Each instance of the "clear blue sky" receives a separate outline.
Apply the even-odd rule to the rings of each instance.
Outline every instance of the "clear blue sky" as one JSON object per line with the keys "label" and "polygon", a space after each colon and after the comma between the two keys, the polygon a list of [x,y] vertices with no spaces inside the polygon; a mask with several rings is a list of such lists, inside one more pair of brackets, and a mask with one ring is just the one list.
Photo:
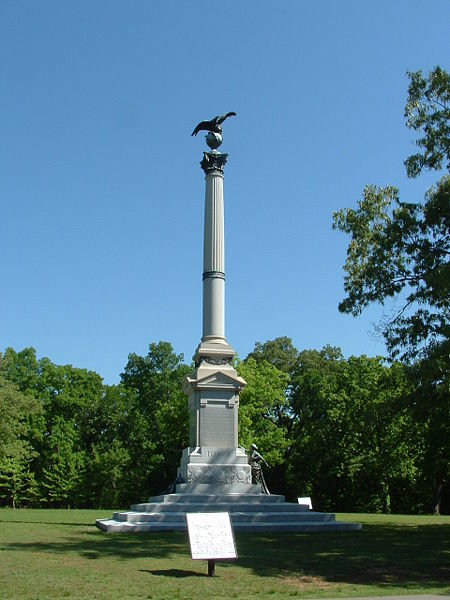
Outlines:
{"label": "clear blue sky", "polygon": [[369,333],[381,313],[376,309],[357,319],[339,314],[336,306],[343,296],[343,269],[348,238],[331,230],[332,210],[355,205],[366,183],[398,185],[404,200],[421,200],[433,177],[407,181],[402,161],[414,151],[414,135],[404,125],[403,112],[407,90],[406,70],[450,68],[449,0],[305,1],[235,1],[1,0],[0,7],[1,108],[0,113],[0,256],[1,260],[0,349],[34,346],[39,357],[97,371],[107,383],[117,383],[131,351],[145,355],[149,343],[167,339],[189,361],[201,337],[203,174],[199,165],[205,145],[203,135],[191,138],[192,128],[200,121],[233,109],[239,115],[226,123],[222,151],[229,153],[224,186],[226,222],[226,335],[241,358],[259,341],[289,335],[299,349],[339,345],[345,354],[385,354],[384,344]]}

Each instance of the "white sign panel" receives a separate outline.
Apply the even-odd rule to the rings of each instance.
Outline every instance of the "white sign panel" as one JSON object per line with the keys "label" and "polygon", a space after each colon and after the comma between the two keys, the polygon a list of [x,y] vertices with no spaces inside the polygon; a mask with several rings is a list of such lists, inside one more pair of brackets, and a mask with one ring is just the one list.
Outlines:
{"label": "white sign panel", "polygon": [[313,510],[311,498],[309,497],[299,497],[298,500],[298,504],[302,505],[306,505],[308,506],[309,510]]}
{"label": "white sign panel", "polygon": [[206,560],[237,558],[234,538],[230,516],[228,512],[219,512],[215,513],[186,513],[192,559],[208,559]]}

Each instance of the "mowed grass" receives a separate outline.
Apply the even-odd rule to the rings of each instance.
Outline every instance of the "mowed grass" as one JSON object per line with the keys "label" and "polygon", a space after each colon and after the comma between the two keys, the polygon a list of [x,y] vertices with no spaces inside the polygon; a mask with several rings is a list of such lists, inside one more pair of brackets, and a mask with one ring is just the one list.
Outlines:
{"label": "mowed grass", "polygon": [[187,533],[172,532],[155,534],[105,534],[94,527],[95,519],[110,516],[112,511],[68,510],[22,510],[0,509],[0,596],[1,600],[118,599],[190,600],[241,599],[284,599],[296,597],[315,598],[403,594],[429,594],[450,593],[450,517],[375,515],[336,515],[339,520],[363,522],[363,530],[358,532],[271,534],[235,534],[239,557],[236,561],[216,563],[216,577],[207,578],[207,562],[191,560]]}

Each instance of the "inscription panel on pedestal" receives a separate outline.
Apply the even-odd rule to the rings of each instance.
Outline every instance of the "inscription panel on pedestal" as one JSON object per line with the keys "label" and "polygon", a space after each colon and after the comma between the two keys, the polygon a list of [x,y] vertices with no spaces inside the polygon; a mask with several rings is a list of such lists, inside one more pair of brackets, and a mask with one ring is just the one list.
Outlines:
{"label": "inscription panel on pedestal", "polygon": [[229,407],[228,402],[210,402],[200,409],[200,445],[204,446],[227,447],[233,447],[236,445],[235,434],[235,416],[233,407]]}

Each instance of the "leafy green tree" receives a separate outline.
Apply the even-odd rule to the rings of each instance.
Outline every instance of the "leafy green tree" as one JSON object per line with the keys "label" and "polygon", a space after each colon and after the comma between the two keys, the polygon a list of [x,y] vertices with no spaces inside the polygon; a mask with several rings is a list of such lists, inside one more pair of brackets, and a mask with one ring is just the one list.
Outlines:
{"label": "leafy green tree", "polygon": [[312,350],[297,351],[289,338],[279,338],[259,345],[238,368],[249,383],[242,393],[240,415],[246,435],[250,434],[271,458],[275,467],[268,475],[274,489],[290,496],[311,495],[317,508],[329,510],[387,510],[405,509],[418,501],[415,492],[423,450],[422,436],[404,403],[411,390],[405,368],[398,363],[386,367],[381,358],[352,357],[346,361],[339,348],[327,346],[320,351]]}
{"label": "leafy green tree", "polygon": [[409,128],[422,133],[422,137],[415,142],[422,151],[411,156],[405,161],[408,177],[415,177],[421,173],[423,169],[439,170],[445,166],[448,172],[450,168],[450,74],[439,67],[435,67],[425,78],[420,70],[415,72],[408,72],[410,83],[408,90],[408,99],[405,109],[406,124]]}
{"label": "leafy green tree", "polygon": [[275,366],[264,360],[258,362],[251,357],[237,364],[237,372],[246,380],[247,384],[240,396],[239,419],[239,443],[247,449],[255,442],[271,467],[284,464],[290,445],[289,429],[282,416],[287,409],[288,403],[285,393],[288,382],[288,375],[279,370]]}
{"label": "leafy green tree", "polygon": [[417,392],[410,406],[416,418],[421,420],[428,432],[424,462],[424,481],[440,490],[450,474],[448,451],[450,445],[450,293],[450,159],[450,74],[437,66],[425,77],[420,70],[409,74],[408,100],[405,109],[406,125],[421,135],[416,141],[419,151],[405,160],[408,177],[416,177],[424,170],[448,170],[427,193],[423,203],[401,202],[396,188],[366,187],[357,209],[344,209],[335,213],[333,227],[351,236],[344,268],[346,272],[344,285],[347,296],[338,307],[343,312],[358,315],[372,302],[383,304],[390,299],[396,300],[397,308],[380,324],[390,355],[410,362]]}
{"label": "leafy green tree", "polygon": [[[295,376],[298,368],[299,354],[298,350],[293,346],[291,338],[287,337],[278,337],[273,340],[269,340],[264,343],[256,342],[254,350],[248,356],[244,362],[254,360],[259,366],[263,366],[265,362],[275,368],[274,374],[278,379],[278,383],[284,386],[283,393],[283,400],[279,399],[274,405],[271,415],[272,421],[285,430],[288,437],[290,438],[295,435],[294,430],[298,422],[298,413],[301,408],[296,401]],[[284,378],[280,380],[280,373],[284,373]]]}
{"label": "leafy green tree", "polygon": [[92,475],[90,479],[92,483],[90,487],[90,499],[88,503],[91,506],[108,508],[128,505],[132,499],[129,487],[129,480],[132,469],[130,455],[129,451],[122,440],[116,439],[111,444],[99,443],[92,448],[92,452],[87,461],[87,467]]}
{"label": "leafy green tree", "polygon": [[128,404],[129,393],[104,386],[98,374],[68,365],[56,365],[47,358],[37,360],[35,350],[31,347],[17,353],[9,347],[0,361],[0,373],[29,398],[33,395],[37,404],[41,409],[38,415],[28,410],[26,437],[34,452],[32,460],[27,462],[41,492],[41,496],[33,499],[56,506],[70,504],[98,506],[108,497],[127,496],[125,474],[120,478],[118,463],[123,464],[126,451],[121,452],[119,447],[129,434],[130,425],[127,421],[129,415]]}
{"label": "leafy green tree", "polygon": [[92,429],[90,435],[93,441],[89,443],[86,461],[86,498],[89,506],[104,507],[125,506],[135,499],[133,479],[133,466],[130,451],[130,439],[133,439],[134,424],[133,419],[134,407],[137,400],[135,391],[125,389],[123,385],[103,386],[103,392],[92,411],[95,417],[91,425]]}
{"label": "leafy green tree", "polygon": [[[291,338],[285,336],[269,340],[263,343],[256,341],[254,349],[245,360],[252,358],[259,362],[264,360],[276,367],[278,370],[288,374],[291,379],[298,365],[299,351],[293,345]],[[290,379],[287,385],[292,385]]]}
{"label": "leafy green tree", "polygon": [[287,475],[287,488],[293,489],[296,495],[312,495],[315,508],[329,509],[332,505],[336,508],[343,486],[343,480],[337,479],[334,469],[342,460],[341,452],[342,448],[341,440],[342,426],[333,421],[345,415],[346,399],[339,394],[338,370],[344,359],[339,349],[327,347],[321,351],[307,350],[300,352],[292,375],[293,401],[298,422],[298,434],[291,455]]}
{"label": "leafy green tree", "polygon": [[32,396],[21,393],[15,385],[0,376],[0,457],[5,456],[12,456],[15,454],[20,454],[27,443],[26,438],[28,431],[31,416],[39,413],[41,409],[40,405]]}
{"label": "leafy green tree", "polygon": [[19,391],[29,393],[35,395],[37,382],[39,375],[39,367],[35,349],[30,347],[26,348],[19,352],[9,347],[5,351],[2,357],[0,354],[0,376],[13,383]]}
{"label": "leafy green tree", "polygon": [[[19,504],[36,499],[36,486],[31,464],[37,454],[32,444],[34,437],[31,433],[33,420],[39,416],[41,411],[40,403],[31,396],[20,392],[15,385],[0,375],[0,496],[14,508]],[[0,365],[2,361],[0,356]]]}
{"label": "leafy green tree", "polygon": [[[3,385],[22,394],[21,401],[18,396],[12,403],[24,415],[21,421],[22,437],[31,447],[35,457],[30,467],[34,469],[38,460],[39,447],[43,439],[45,431],[45,414],[43,403],[38,395],[39,366],[34,348],[29,347],[17,353],[11,348],[7,348],[2,356],[0,353],[0,380],[3,381]],[[2,423],[6,426],[8,422],[6,418]],[[4,407],[4,414],[8,410]]]}
{"label": "leafy green tree", "polygon": [[149,344],[149,353],[143,357],[133,353],[129,355],[127,364],[121,378],[124,388],[135,392],[136,398],[130,414],[130,421],[133,425],[129,435],[127,449],[130,454],[133,470],[134,492],[137,500],[147,493],[157,493],[166,488],[174,480],[182,449],[188,445],[188,411],[187,400],[182,391],[182,382],[192,369],[183,363],[183,354],[175,354],[170,343],[161,341]]}
{"label": "leafy green tree", "polygon": [[33,452],[23,452],[20,454],[15,454],[12,456],[3,456],[0,460],[0,496],[14,509],[19,506],[29,503],[33,503],[39,499],[39,493],[38,486],[30,466],[33,456]]}
{"label": "leafy green tree", "polygon": [[420,425],[425,437],[425,442],[418,485],[425,500],[425,510],[437,514],[443,513],[450,514],[449,458],[450,436],[450,395],[449,356],[444,354],[440,347],[437,352],[429,354],[426,360],[416,362],[411,369],[412,380],[414,387],[410,403],[410,412]]}
{"label": "leafy green tree", "polygon": [[[270,489],[278,493],[292,495],[292,490],[289,485],[288,476],[291,455],[295,445],[302,434],[303,425],[299,417],[299,412],[301,408],[296,401],[295,386],[295,376],[299,353],[289,337],[280,337],[262,343],[256,341],[254,349],[243,362],[244,368],[242,372],[245,379],[250,382],[242,393],[243,403],[245,407],[247,397],[254,397],[253,406],[260,409],[261,430],[266,432],[266,439],[260,444],[270,459],[271,469],[267,477]],[[273,446],[269,445],[270,439],[277,444]],[[250,369],[250,373],[245,372],[245,368]],[[259,405],[254,401],[259,398]]]}
{"label": "leafy green tree", "polygon": [[92,446],[96,442],[99,432],[97,414],[103,398],[103,389],[101,377],[92,371],[76,368],[71,365],[56,365],[47,358],[43,358],[38,361],[39,374],[36,386],[36,393],[43,405],[45,417],[45,435],[39,448],[40,458],[36,473],[43,495],[42,500],[54,506],[81,505],[92,501],[92,489],[96,481],[89,477],[87,463],[92,453]]}
{"label": "leafy green tree", "polygon": [[348,359],[330,360],[319,353],[316,364],[303,369],[305,392],[308,396],[310,420],[305,426],[308,436],[302,445],[302,454],[310,457],[310,462],[301,466],[305,479],[311,482],[312,494],[321,507],[345,510],[388,511],[405,506],[406,492],[413,490],[417,469],[415,459],[419,440],[406,413],[403,402],[407,392],[406,375],[402,365],[384,366],[379,358],[352,357]]}
{"label": "leafy green tree", "polygon": [[[311,356],[316,357],[316,353],[300,352],[293,346],[291,338],[285,337],[280,337],[273,340],[269,340],[264,343],[257,342],[254,349],[245,360],[244,365],[248,362],[253,366],[254,361],[257,369],[267,369],[266,364],[273,368],[272,375],[278,382],[277,400],[269,405],[262,414],[265,420],[270,419],[277,432],[277,436],[271,434],[274,439],[278,438],[279,449],[275,467],[269,475],[269,481],[274,490],[290,497],[301,495],[311,495],[311,479],[306,480],[299,472],[298,466],[299,449],[302,442],[309,434],[308,428],[309,424],[307,416],[311,408],[308,397],[304,395],[302,385],[305,366],[311,362]],[[331,358],[335,355],[336,350],[329,347],[322,352]],[[265,397],[263,384],[259,393],[261,398]],[[244,374],[244,378],[248,378],[248,374]],[[280,373],[284,376],[281,380]],[[244,400],[246,390],[243,393]]]}
{"label": "leafy green tree", "polygon": [[344,209],[334,214],[334,227],[353,236],[347,251],[344,285],[348,296],[339,304],[339,311],[357,316],[372,302],[384,303],[389,298],[395,297],[400,307],[380,326],[391,354],[408,360],[423,357],[439,348],[448,355],[450,332],[450,268],[449,264],[450,246],[450,177],[443,177],[437,188],[430,190],[424,205],[400,203],[397,189],[391,187],[381,188],[366,186],[357,209]]}
{"label": "leafy green tree", "polygon": [[[344,283],[347,296],[338,307],[343,312],[358,315],[372,302],[384,304],[387,299],[396,297],[399,308],[381,327],[392,356],[402,355],[405,359],[421,358],[440,347],[448,358],[450,333],[450,178],[445,174],[433,189],[429,190],[422,204],[401,202],[397,188],[366,186],[357,209],[343,209],[335,213],[333,227],[351,236],[344,268],[346,272]],[[405,162],[409,176],[416,177],[424,169],[440,169],[445,161],[448,170],[450,163],[450,75],[438,67],[425,78],[420,71],[409,73],[410,83],[405,111],[407,126],[424,134],[416,143],[423,151],[409,157]]]}
{"label": "leafy green tree", "polygon": [[85,468],[85,453],[81,447],[79,436],[73,421],[57,416],[54,420],[49,431],[43,462],[41,486],[45,491],[44,500],[49,502],[51,506],[78,506],[83,499],[80,495],[81,485]]}

